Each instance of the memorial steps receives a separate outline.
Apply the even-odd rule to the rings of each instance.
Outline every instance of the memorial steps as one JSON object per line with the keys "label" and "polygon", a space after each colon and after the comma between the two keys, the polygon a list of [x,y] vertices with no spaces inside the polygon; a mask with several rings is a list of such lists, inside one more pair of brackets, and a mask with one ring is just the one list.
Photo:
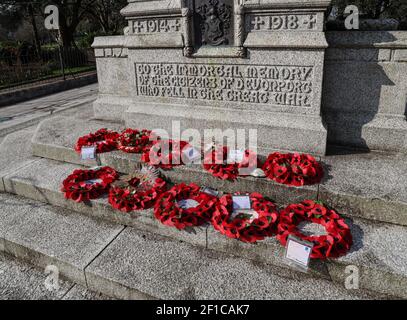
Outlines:
{"label": "memorial steps", "polygon": [[[327,157],[322,160],[328,165],[328,179],[319,186],[300,188],[285,187],[268,180],[243,178],[234,183],[226,183],[195,167],[184,166],[163,173],[174,182],[194,182],[227,191],[258,191],[272,198],[281,206],[289,202],[298,202],[304,199],[322,198],[349,217],[355,244],[346,256],[330,261],[313,261],[308,274],[291,269],[282,260],[284,249],[273,237],[254,246],[226,238],[211,227],[196,228],[190,233],[163,226],[153,218],[151,210],[123,213],[112,209],[105,198],[93,200],[86,204],[66,200],[60,189],[62,180],[75,169],[83,165],[72,147],[79,136],[106,126],[118,130],[122,128],[121,124],[93,121],[85,121],[75,118],[55,117],[40,124],[36,131],[26,130],[8,135],[0,146],[0,190],[7,192],[1,195],[0,248],[6,252],[40,267],[53,264],[59,267],[61,275],[93,290],[118,298],[180,298],[305,299],[329,298],[338,299],[374,298],[387,296],[407,298],[407,258],[404,251],[407,246],[406,206],[403,188],[387,186],[385,181],[395,175],[402,179],[406,171],[406,162],[402,156],[362,155]],[[129,172],[138,161],[137,156],[114,152],[100,155],[101,165],[110,165],[122,172]],[[358,266],[360,275],[360,290],[344,290],[346,276],[345,268],[349,265]],[[86,163],[91,167],[97,163]]]}

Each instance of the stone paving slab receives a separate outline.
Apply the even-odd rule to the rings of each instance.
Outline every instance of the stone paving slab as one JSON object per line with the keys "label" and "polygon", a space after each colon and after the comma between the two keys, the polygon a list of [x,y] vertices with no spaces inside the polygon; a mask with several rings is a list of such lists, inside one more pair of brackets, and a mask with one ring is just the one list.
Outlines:
{"label": "stone paving slab", "polygon": [[4,119],[0,123],[0,136],[4,136],[10,133],[27,127],[37,123],[53,114],[57,114],[88,103],[90,110],[92,107],[90,103],[96,99],[97,95],[97,84],[91,85],[66,91],[40,98],[31,100],[10,106],[6,107],[0,108],[0,119]]}
{"label": "stone paving slab", "polygon": [[50,281],[49,274],[46,274],[43,270],[28,263],[6,254],[0,252],[0,300],[56,300],[60,299],[65,300],[108,300],[113,298],[88,290],[87,288],[64,279],[59,278],[57,282]]}
{"label": "stone paving slab", "polygon": [[319,192],[319,198],[340,212],[352,216],[356,216],[368,219],[393,223],[407,226],[407,156],[402,154],[396,155],[392,155],[369,153],[371,154],[343,155],[325,157],[323,160],[329,172],[329,177],[320,185]]}
{"label": "stone paving slab", "polygon": [[347,255],[331,261],[327,265],[330,274],[333,280],[344,284],[346,279],[350,273],[345,270],[347,266],[357,266],[360,277],[359,282],[359,286],[371,290],[405,298],[407,298],[407,229],[406,227],[382,223],[375,223],[361,219],[354,219],[352,222],[348,221],[350,225],[354,241],[353,247]]}
{"label": "stone paving slab", "polygon": [[44,268],[49,265],[54,265],[58,267],[61,274],[74,281],[81,284],[86,284],[83,270],[124,228],[119,225],[110,223],[100,220],[92,219],[84,215],[63,209],[53,207],[33,201],[6,194],[0,194],[0,213],[2,222],[1,233],[4,251],[16,257],[26,260],[32,264]]}
{"label": "stone paving slab", "polygon": [[[102,128],[107,128],[112,130],[121,131],[125,126],[115,123],[111,123],[92,120],[79,120],[75,117],[56,116],[45,120],[40,123],[32,139],[33,145],[33,154],[40,157],[77,164],[84,164],[80,159],[79,155],[73,149],[78,138]],[[87,164],[94,166],[97,162],[88,160]]]}
{"label": "stone paving slab", "polygon": [[278,275],[279,269],[275,269],[271,266],[261,266],[249,260],[227,256],[214,251],[207,251],[163,237],[139,231],[128,227],[111,245],[86,268],[86,275],[90,289],[107,293],[121,299],[144,298],[177,299],[328,299],[368,299],[373,297],[362,291],[348,291],[328,281],[304,277],[292,279]]}
{"label": "stone paving slab", "polygon": [[0,147],[0,192],[4,191],[3,180],[3,176],[27,165],[37,160],[32,155],[32,149],[31,138],[35,130],[34,128],[30,128],[32,129],[27,129],[16,132],[9,135],[1,142]]}
{"label": "stone paving slab", "polygon": [[64,297],[70,290],[74,284],[70,281],[59,279],[58,283],[58,287],[47,288],[45,283],[47,276],[44,272],[27,263],[0,252],[0,300],[58,300]]}
{"label": "stone paving slab", "polygon": [[85,287],[75,284],[64,296],[61,300],[113,300],[113,299],[107,296],[100,293],[94,292],[89,290]]}

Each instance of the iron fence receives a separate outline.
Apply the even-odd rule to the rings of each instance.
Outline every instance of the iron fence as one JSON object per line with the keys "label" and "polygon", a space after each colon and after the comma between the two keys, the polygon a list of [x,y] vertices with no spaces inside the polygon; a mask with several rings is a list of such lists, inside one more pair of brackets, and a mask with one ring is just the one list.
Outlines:
{"label": "iron fence", "polygon": [[42,49],[39,54],[32,46],[8,47],[4,46],[0,48],[0,91],[10,91],[22,87],[53,81],[60,79],[64,80],[74,78],[80,74],[92,72],[95,72],[96,66],[94,54],[92,49],[66,48],[55,46],[51,46]]}

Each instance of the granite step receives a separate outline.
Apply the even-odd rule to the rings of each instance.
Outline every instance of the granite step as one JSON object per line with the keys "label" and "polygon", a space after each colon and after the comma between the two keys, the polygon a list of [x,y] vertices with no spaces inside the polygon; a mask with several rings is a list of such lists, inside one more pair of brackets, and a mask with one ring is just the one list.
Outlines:
{"label": "granite step", "polygon": [[91,291],[85,287],[68,280],[62,279],[58,276],[58,280],[54,282],[50,280],[50,274],[46,274],[42,268],[39,268],[27,262],[9,255],[2,252],[0,254],[0,300],[109,300],[111,298],[96,292]]}
{"label": "granite step", "polygon": [[[321,159],[326,171],[326,175],[323,181],[318,185],[296,188],[278,184],[270,180],[250,177],[238,178],[236,182],[223,181],[212,176],[198,165],[184,166],[177,167],[172,170],[162,171],[164,175],[174,183],[185,182],[194,182],[200,185],[205,185],[226,192],[244,191],[248,192],[259,191],[272,199],[277,203],[282,204],[299,202],[305,199],[320,199],[350,217],[359,217],[371,220],[403,225],[407,225],[407,161],[407,155],[389,155],[370,153],[372,154],[355,154],[327,156]],[[68,117],[56,117],[44,121],[40,124],[32,140],[32,149],[35,156],[66,162],[90,166],[96,165],[96,161],[84,163],[73,150],[73,146],[77,139],[84,134],[107,126],[112,129],[118,130],[122,128],[121,124],[95,121],[81,121],[77,119]],[[129,173],[134,169],[135,164],[140,163],[140,155],[130,154],[117,151],[99,155],[99,164],[112,166],[120,172]]]}
{"label": "granite step", "polygon": [[273,237],[254,245],[245,244],[235,240],[229,239],[216,232],[211,226],[197,228],[192,232],[179,231],[161,224],[154,219],[151,210],[134,212],[126,214],[115,210],[109,205],[106,198],[93,200],[88,203],[77,203],[65,199],[60,189],[61,183],[65,177],[79,166],[52,160],[40,159],[14,172],[7,175],[3,178],[6,192],[11,193],[85,214],[94,218],[102,218],[110,222],[132,227],[161,236],[165,236],[175,241],[181,241],[196,246],[202,250],[207,249],[250,260],[254,263],[266,263],[280,270],[289,277],[301,276],[321,279],[332,279],[337,282],[343,284],[347,276],[346,267],[350,265],[355,266],[359,269],[360,277],[360,287],[374,291],[407,298],[407,256],[403,250],[407,245],[407,227],[383,223],[377,223],[363,219],[348,219],[354,238],[354,245],[351,251],[344,257],[327,261],[313,261],[309,273],[305,275],[288,267],[283,259],[284,249]]}
{"label": "granite step", "polygon": [[[299,275],[295,278],[289,277],[280,269],[268,264],[260,264],[247,259],[235,257],[148,232],[127,227],[122,227],[67,210],[5,193],[0,193],[0,250],[27,263],[42,269],[48,266],[56,267],[63,282],[58,298],[71,299],[92,297],[94,291],[98,298],[106,296],[122,299],[320,299],[372,299],[391,298],[391,296],[369,292],[363,289],[347,290],[329,280]],[[81,285],[69,288],[65,288],[70,281]]]}

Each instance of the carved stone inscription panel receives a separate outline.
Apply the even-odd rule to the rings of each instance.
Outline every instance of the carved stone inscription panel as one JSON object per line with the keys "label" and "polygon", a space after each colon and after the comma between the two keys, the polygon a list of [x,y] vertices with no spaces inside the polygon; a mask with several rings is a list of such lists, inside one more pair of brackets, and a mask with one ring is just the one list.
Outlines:
{"label": "carved stone inscription panel", "polygon": [[136,34],[153,33],[160,33],[177,32],[181,32],[181,22],[180,18],[153,18],[151,19],[142,19],[131,21],[132,33]]}
{"label": "carved stone inscription panel", "polygon": [[317,26],[317,14],[269,14],[267,15],[246,15],[246,29],[253,32],[260,31],[305,31],[316,30]]}
{"label": "carved stone inscription panel", "polygon": [[313,90],[314,68],[310,66],[258,65],[228,64],[168,63],[135,63],[138,96],[155,97],[161,97],[242,103],[268,104],[278,106],[305,107],[311,107]]}

